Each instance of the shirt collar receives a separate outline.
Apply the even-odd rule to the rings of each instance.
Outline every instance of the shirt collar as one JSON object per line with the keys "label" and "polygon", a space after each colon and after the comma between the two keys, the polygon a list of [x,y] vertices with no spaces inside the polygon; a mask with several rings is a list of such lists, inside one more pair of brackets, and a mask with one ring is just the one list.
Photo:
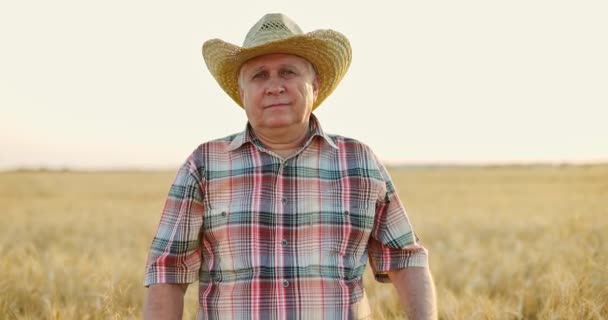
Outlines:
{"label": "shirt collar", "polygon": [[[246,143],[251,143],[255,145],[261,145],[261,144],[255,135],[249,123],[247,123],[245,130],[237,134],[228,147],[228,151],[233,151],[237,149]],[[330,137],[323,131],[319,122],[315,115],[311,114],[309,121],[309,137],[306,141],[306,144],[310,143],[313,137],[318,136],[322,137],[333,149],[338,149],[338,147]]]}

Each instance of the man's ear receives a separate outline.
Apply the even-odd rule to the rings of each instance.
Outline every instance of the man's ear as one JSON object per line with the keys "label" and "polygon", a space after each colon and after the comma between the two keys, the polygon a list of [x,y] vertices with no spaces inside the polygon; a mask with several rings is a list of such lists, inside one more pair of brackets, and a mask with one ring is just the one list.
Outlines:
{"label": "man's ear", "polygon": [[315,77],[312,84],[313,86],[313,92],[314,100],[312,101],[316,101],[316,100],[318,96],[320,86],[320,82],[319,77],[315,75]]}
{"label": "man's ear", "polygon": [[238,87],[239,91],[239,96],[242,103],[244,96],[244,92],[241,85],[242,77],[242,70],[240,70],[238,75],[237,82]]}

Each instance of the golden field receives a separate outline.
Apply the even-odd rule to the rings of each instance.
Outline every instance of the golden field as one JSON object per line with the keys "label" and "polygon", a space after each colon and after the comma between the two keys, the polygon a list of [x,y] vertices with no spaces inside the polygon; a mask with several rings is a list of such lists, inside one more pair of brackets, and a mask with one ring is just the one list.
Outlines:
{"label": "golden field", "polygon": [[[431,268],[436,282],[440,319],[608,319],[608,165],[590,166],[542,166],[394,168],[391,172],[418,234],[429,251]],[[141,318],[144,290],[142,282],[147,251],[153,237],[168,188],[174,176],[174,172],[71,172],[20,171],[0,173],[0,319],[124,319]],[[365,276],[367,290],[376,319],[399,319],[398,300],[390,284],[375,283],[368,272]],[[191,285],[187,295],[185,319],[193,319],[196,308],[196,287]]]}

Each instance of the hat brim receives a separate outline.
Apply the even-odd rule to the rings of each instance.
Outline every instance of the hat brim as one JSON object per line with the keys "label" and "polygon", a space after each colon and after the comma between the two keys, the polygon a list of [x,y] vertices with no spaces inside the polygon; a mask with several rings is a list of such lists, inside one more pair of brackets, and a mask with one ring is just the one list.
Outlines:
{"label": "hat brim", "polygon": [[202,51],[205,62],[209,70],[220,86],[239,106],[243,107],[239,92],[238,78],[241,66],[247,61],[258,56],[275,53],[281,53],[297,55],[311,62],[316,69],[319,82],[319,92],[317,98],[313,104],[313,110],[317,108],[335,89],[346,73],[350,65],[352,57],[352,51],[348,39],[340,33],[332,30],[317,30],[312,32],[262,44],[251,48],[245,48],[217,39],[208,40],[203,45]]}

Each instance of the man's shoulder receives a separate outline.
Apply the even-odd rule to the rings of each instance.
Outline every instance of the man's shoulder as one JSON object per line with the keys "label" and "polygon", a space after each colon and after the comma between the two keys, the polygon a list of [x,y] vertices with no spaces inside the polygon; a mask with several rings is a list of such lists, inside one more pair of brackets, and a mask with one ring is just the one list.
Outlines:
{"label": "man's shoulder", "polygon": [[238,133],[233,133],[229,135],[220,138],[216,138],[211,140],[206,141],[200,144],[201,146],[206,145],[215,145],[219,144],[224,145],[228,145],[234,141],[235,139],[240,138],[242,137],[244,133],[242,132],[236,132]]}
{"label": "man's shoulder", "polygon": [[207,150],[211,150],[216,152],[220,152],[229,147],[231,143],[242,136],[242,132],[234,133],[226,136],[205,141],[201,143],[195,148],[195,152],[199,152]]}
{"label": "man's shoulder", "polygon": [[341,141],[358,144],[365,145],[365,143],[361,142],[361,141],[351,137],[338,134],[330,133],[325,134],[335,142]]}
{"label": "man's shoulder", "polygon": [[222,154],[227,154],[229,150],[231,145],[235,140],[242,137],[242,132],[240,133],[234,133],[223,137],[205,141],[196,146],[189,156],[187,162],[191,166],[198,168],[204,167],[204,164],[210,159],[220,159]]}
{"label": "man's shoulder", "polygon": [[340,148],[346,148],[346,151],[353,151],[370,153],[370,155],[373,155],[373,151],[369,145],[357,139],[351,137],[335,134],[330,133],[326,134],[327,138],[332,140],[333,143]]}

